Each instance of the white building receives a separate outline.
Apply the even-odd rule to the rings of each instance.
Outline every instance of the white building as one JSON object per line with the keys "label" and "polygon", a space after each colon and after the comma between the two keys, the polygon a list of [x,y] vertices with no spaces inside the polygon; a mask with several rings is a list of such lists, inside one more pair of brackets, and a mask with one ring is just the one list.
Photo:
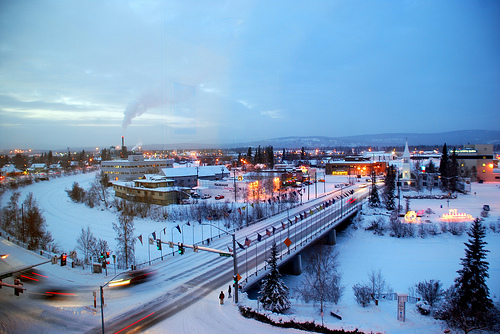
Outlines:
{"label": "white building", "polygon": [[101,161],[101,171],[108,175],[110,181],[129,181],[142,178],[147,174],[156,174],[165,168],[172,168],[173,164],[173,159],[146,159],[141,155],[130,155],[127,160],[121,160]]}

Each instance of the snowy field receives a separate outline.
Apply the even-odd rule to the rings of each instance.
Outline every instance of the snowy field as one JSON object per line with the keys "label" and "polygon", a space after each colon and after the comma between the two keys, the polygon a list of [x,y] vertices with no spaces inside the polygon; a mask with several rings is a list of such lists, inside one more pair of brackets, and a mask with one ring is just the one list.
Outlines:
{"label": "snowy field", "polygon": [[[345,292],[339,304],[327,306],[323,321],[330,328],[359,329],[366,332],[397,333],[442,333],[445,328],[444,323],[419,314],[413,303],[407,303],[407,322],[396,321],[396,301],[381,301],[377,307],[373,304],[364,308],[355,303],[352,288],[354,284],[368,282],[368,271],[380,269],[384,278],[394,291],[408,293],[409,287],[423,280],[440,279],[444,288],[449,287],[457,275],[456,271],[460,268],[460,258],[464,256],[464,244],[467,240],[467,235],[455,236],[448,233],[433,236],[397,239],[388,235],[376,236],[370,231],[366,231],[361,227],[357,229],[351,227],[338,234],[337,245],[333,246],[339,253],[340,267]],[[116,213],[107,210],[91,209],[82,204],[76,204],[70,201],[65,191],[76,181],[85,189],[89,188],[89,183],[95,176],[91,173],[60,178],[45,182],[41,182],[19,189],[21,203],[28,192],[32,192],[43,210],[49,230],[63,251],[68,252],[76,248],[76,240],[82,228],[89,226],[96,237],[107,240],[112,250],[116,247],[115,234],[111,223],[117,221]],[[145,333],[298,333],[302,331],[277,328],[241,317],[233,303],[218,304],[218,293],[228,286],[214,291],[190,307],[149,329]],[[430,208],[436,213],[425,218],[437,223],[441,215],[452,209],[478,217],[484,204],[490,204],[490,216],[484,220],[487,227],[492,222],[498,222],[500,213],[500,189],[497,183],[472,184],[472,194],[460,195],[449,203],[445,200],[412,200],[409,207],[416,211]],[[488,283],[491,296],[495,302],[500,302],[500,233],[494,233],[488,229],[486,239],[490,266]],[[156,222],[146,219],[135,219],[136,235],[143,235],[145,241],[151,232],[166,229],[166,239],[179,238],[179,234],[172,234],[172,229],[187,222]],[[296,299],[292,299],[292,308],[286,316],[304,320],[313,320],[321,324],[319,308]],[[89,284],[93,280],[100,283],[104,277],[90,274],[86,271],[52,266],[53,271],[65,271],[65,276],[72,275],[73,281]],[[142,245],[138,242],[136,246],[137,262],[147,261],[150,253],[158,255],[155,247],[148,248],[147,241]],[[285,276],[285,280],[294,294],[294,287],[301,284],[301,276]],[[197,240],[202,231],[184,226],[184,236],[189,242],[194,235]],[[326,191],[332,190],[335,183],[345,182],[345,178],[327,177]],[[256,302],[242,296],[241,304],[258,307]],[[343,320],[338,320],[329,315],[330,309],[342,316]],[[2,196],[2,207],[6,204],[10,196],[9,191]],[[370,219],[369,210],[365,209],[365,224]],[[211,232],[205,229],[205,239]],[[323,187],[317,187],[321,192]]]}

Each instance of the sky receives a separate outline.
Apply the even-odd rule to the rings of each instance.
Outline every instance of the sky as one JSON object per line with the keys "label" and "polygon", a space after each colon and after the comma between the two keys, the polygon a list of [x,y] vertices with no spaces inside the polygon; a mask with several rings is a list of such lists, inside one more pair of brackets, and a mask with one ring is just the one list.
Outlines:
{"label": "sky", "polygon": [[56,149],[70,147],[106,147],[120,145],[122,135],[128,147],[152,144],[199,143],[208,145],[235,144],[288,136],[343,136],[382,133],[428,133],[462,130],[497,130],[500,123],[500,1],[409,1],[208,1],[61,1],[0,1],[0,149]]}

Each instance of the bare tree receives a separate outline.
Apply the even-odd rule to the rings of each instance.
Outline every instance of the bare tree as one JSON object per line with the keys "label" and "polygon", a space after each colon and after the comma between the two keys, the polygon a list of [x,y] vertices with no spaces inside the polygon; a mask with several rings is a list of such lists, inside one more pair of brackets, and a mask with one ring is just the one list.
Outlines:
{"label": "bare tree", "polygon": [[92,256],[96,245],[96,239],[91,231],[89,225],[86,230],[83,227],[77,241],[77,249],[81,251],[83,255],[85,264],[88,264],[91,256]]}
{"label": "bare tree", "polygon": [[122,201],[122,210],[119,214],[118,219],[119,223],[113,223],[113,227],[117,234],[116,239],[118,243],[117,255],[118,261],[121,267],[128,268],[129,264],[133,264],[134,262],[135,243],[136,241],[133,234],[135,229],[134,225],[131,205],[126,203],[126,201]]}
{"label": "bare tree", "polygon": [[387,287],[384,279],[381,274],[381,270],[376,271],[372,269],[368,274],[369,280],[370,292],[373,299],[379,299],[381,294],[384,293]]}
{"label": "bare tree", "polygon": [[370,304],[371,299],[370,287],[367,285],[360,284],[356,284],[353,286],[353,290],[357,303],[364,307]]}
{"label": "bare tree", "polygon": [[33,193],[29,193],[23,203],[23,208],[24,212],[23,217],[23,236],[27,236],[28,249],[37,249],[40,245],[42,239],[46,233],[45,226],[45,219],[42,215],[42,211],[38,206],[38,204],[33,196]]}
{"label": "bare tree", "polygon": [[439,280],[431,280],[429,281],[425,281],[417,283],[415,286],[416,293],[432,308],[434,305],[443,295],[442,284]]}
{"label": "bare tree", "polygon": [[345,287],[341,285],[341,275],[338,271],[338,253],[333,251],[332,247],[320,245],[316,245],[310,251],[304,279],[304,284],[297,290],[306,303],[312,301],[320,304],[320,310],[323,315],[325,302],[331,302],[338,303],[344,291]]}

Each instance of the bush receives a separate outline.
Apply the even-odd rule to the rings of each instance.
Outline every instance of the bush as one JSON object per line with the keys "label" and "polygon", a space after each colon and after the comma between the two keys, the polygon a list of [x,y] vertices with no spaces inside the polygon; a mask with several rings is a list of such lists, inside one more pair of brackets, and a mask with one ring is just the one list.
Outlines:
{"label": "bush", "polygon": [[438,280],[431,280],[429,281],[425,281],[417,283],[415,286],[416,293],[422,298],[422,300],[428,304],[431,309],[434,304],[440,300],[443,294],[442,287],[442,283]]}
{"label": "bush", "polygon": [[364,307],[365,307],[370,304],[371,298],[372,300],[371,292],[371,288],[367,285],[355,284],[353,287],[354,294],[356,299],[357,303]]}

